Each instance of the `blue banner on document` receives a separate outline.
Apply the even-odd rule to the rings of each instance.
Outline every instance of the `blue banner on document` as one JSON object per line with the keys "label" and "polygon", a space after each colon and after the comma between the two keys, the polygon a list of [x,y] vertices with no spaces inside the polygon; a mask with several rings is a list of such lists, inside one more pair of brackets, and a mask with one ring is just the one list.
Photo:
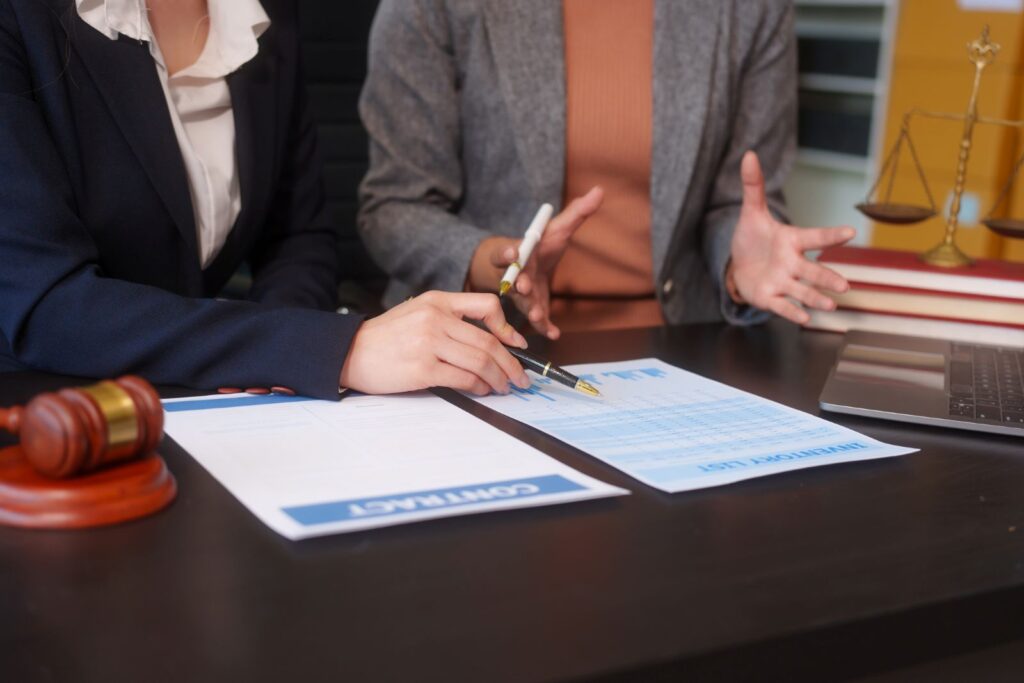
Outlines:
{"label": "blue banner on document", "polygon": [[178,412],[232,408],[259,405],[268,405],[282,403],[290,403],[303,402],[315,400],[307,397],[278,394],[256,395],[245,394],[229,398],[201,398],[192,400],[169,402],[164,402],[163,407],[166,412]]}
{"label": "blue banner on document", "polygon": [[860,453],[874,449],[871,445],[858,441],[852,441],[799,450],[763,454],[754,456],[700,463],[649,468],[636,468],[651,481],[658,483],[694,479],[710,475],[720,475],[727,472],[746,471],[757,469],[776,469],[788,466],[791,470],[794,462],[810,459],[819,459],[845,455],[854,452]]}
{"label": "blue banner on document", "polygon": [[559,475],[544,476],[395,494],[384,496],[345,500],[282,508],[285,513],[304,526],[390,516],[402,514],[434,511],[447,508],[489,504],[497,502],[585,490],[584,486]]}

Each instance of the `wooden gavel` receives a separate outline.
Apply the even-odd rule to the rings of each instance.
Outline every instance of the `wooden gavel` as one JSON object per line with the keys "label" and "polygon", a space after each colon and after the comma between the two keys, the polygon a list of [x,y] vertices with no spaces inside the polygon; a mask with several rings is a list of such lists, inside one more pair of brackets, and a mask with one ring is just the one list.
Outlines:
{"label": "wooden gavel", "polygon": [[136,376],[125,376],[112,381],[103,381],[90,386],[37,395],[24,407],[0,408],[0,427],[20,437],[20,444],[26,460],[40,475],[56,478],[65,478],[90,472],[105,465],[154,451],[163,436],[163,411],[158,394],[148,382]]}

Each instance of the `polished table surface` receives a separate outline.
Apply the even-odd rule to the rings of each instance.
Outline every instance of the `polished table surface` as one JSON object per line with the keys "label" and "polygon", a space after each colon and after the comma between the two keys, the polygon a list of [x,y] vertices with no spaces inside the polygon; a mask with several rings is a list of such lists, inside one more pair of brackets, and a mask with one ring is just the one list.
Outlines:
{"label": "polished table surface", "polygon": [[[986,648],[1024,638],[1024,441],[834,415],[826,417],[885,441],[922,449],[911,456],[810,469],[674,496],[648,488],[572,448],[460,398],[441,392],[468,410],[581,471],[633,491],[629,497],[447,519],[291,543],[265,527],[176,445],[166,440],[161,450],[180,485],[179,497],[169,509],[149,519],[85,532],[37,532],[0,528],[0,681],[188,681],[445,680],[528,681],[602,677],[618,680],[741,679],[842,680]],[[563,363],[654,357],[811,413],[842,337],[775,323],[750,330],[711,325],[579,335],[533,346]],[[70,380],[31,373],[0,375],[0,406],[17,402]]]}

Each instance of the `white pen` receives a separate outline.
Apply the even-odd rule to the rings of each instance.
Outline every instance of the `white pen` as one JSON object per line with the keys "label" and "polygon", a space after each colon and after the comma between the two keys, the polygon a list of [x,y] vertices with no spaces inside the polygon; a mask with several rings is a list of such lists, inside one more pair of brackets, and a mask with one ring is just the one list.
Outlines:
{"label": "white pen", "polygon": [[551,204],[545,203],[540,208],[526,231],[519,247],[517,260],[510,264],[501,279],[499,289],[499,296],[503,296],[511,289],[517,277],[526,264],[534,248],[541,238],[552,216],[554,209]]}

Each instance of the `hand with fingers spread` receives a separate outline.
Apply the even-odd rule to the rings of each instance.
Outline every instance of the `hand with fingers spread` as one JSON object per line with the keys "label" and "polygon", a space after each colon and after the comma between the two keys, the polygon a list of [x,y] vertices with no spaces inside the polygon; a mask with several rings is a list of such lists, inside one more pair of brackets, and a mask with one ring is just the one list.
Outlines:
{"label": "hand with fingers spread", "polygon": [[[537,331],[551,339],[558,339],[561,330],[550,321],[550,283],[553,272],[575,232],[601,205],[604,196],[602,188],[594,187],[586,194],[573,200],[563,211],[552,219],[508,295],[519,311],[523,313]],[[507,267],[518,257],[519,238],[492,237],[481,241],[472,259],[468,280],[469,288],[475,291],[496,291],[502,275]]]}
{"label": "hand with fingers spread", "polygon": [[837,273],[806,258],[805,252],[845,243],[856,234],[851,227],[817,228],[800,228],[779,222],[771,214],[766,201],[764,179],[758,158],[754,152],[747,152],[742,159],[743,204],[731,245],[731,259],[726,277],[727,287],[734,301],[773,312],[799,324],[807,323],[810,315],[793,301],[822,310],[834,310],[835,302],[820,290],[844,293],[849,287],[847,281]]}
{"label": "hand with fingers spread", "polygon": [[[520,364],[501,344],[526,348],[526,341],[505,319],[497,297],[491,294],[428,292],[362,324],[354,338],[340,376],[340,385],[365,393],[384,394],[417,390],[432,387],[447,387],[484,395],[491,392],[508,393],[510,382],[524,389],[531,384]],[[462,319],[480,320],[489,332]]]}

